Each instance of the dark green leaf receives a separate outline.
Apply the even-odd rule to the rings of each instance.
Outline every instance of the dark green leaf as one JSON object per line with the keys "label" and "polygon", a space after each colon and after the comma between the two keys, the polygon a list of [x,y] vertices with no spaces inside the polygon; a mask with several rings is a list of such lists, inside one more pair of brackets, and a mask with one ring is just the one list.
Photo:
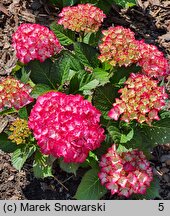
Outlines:
{"label": "dark green leaf", "polygon": [[4,151],[4,152],[11,153],[15,151],[17,149],[17,145],[8,139],[8,135],[4,133],[1,133],[0,136],[0,149]]}
{"label": "dark green leaf", "polygon": [[45,84],[38,84],[36,85],[35,85],[31,93],[31,96],[34,98],[39,98],[37,97],[51,90],[51,87]]}
{"label": "dark green leaf", "polygon": [[118,128],[114,126],[109,126],[107,129],[114,143],[119,143],[121,138],[121,134]]}
{"label": "dark green leaf", "polygon": [[52,174],[52,168],[51,164],[48,164],[48,156],[43,155],[39,152],[37,151],[35,155],[35,159],[33,163],[33,171],[36,178],[42,178],[54,176]]}
{"label": "dark green leaf", "polygon": [[98,57],[98,53],[95,48],[92,47],[87,44],[78,42],[77,42],[73,44],[75,45],[74,46],[75,54],[77,58],[83,65],[88,66],[94,68],[98,67],[100,63],[97,57]]}
{"label": "dark green leaf", "polygon": [[105,84],[107,85],[96,88],[94,94],[93,99],[93,103],[96,108],[100,110],[105,118],[110,119],[107,114],[108,114],[108,112],[112,107],[112,105],[117,95],[117,91],[115,87],[114,87],[110,84]]}
{"label": "dark green leaf", "polygon": [[63,29],[65,28],[61,25],[59,25],[55,22],[53,22],[50,27],[51,29],[55,34],[59,40],[61,44],[61,45],[65,46],[73,44],[75,39],[75,33],[72,31],[67,29]]}
{"label": "dark green leaf", "polygon": [[62,158],[59,162],[60,166],[61,169],[68,173],[74,173],[75,176],[76,174],[76,172],[80,165],[79,163],[65,163]]}
{"label": "dark green leaf", "polygon": [[97,200],[101,198],[107,191],[105,187],[101,185],[100,181],[98,177],[98,174],[99,170],[97,169],[92,169],[88,171],[87,171],[85,175],[83,177],[79,186],[78,187],[75,197],[76,199],[81,200]]}
{"label": "dark green leaf", "polygon": [[170,118],[164,118],[164,119],[157,121],[152,124],[152,126],[147,125],[143,126],[143,128],[144,132],[147,137],[149,141],[152,146],[155,146],[159,144],[165,144],[170,142]]}
{"label": "dark green leaf", "polygon": [[44,84],[48,85],[54,89],[56,88],[57,79],[56,72],[57,71],[51,70],[53,63],[50,59],[47,59],[43,62],[42,63],[37,60],[32,61],[27,64],[26,69],[31,70],[31,72],[30,77],[32,81],[36,84]]}
{"label": "dark green leaf", "polygon": [[22,107],[18,112],[19,117],[23,119],[28,120],[28,113],[26,107]]}
{"label": "dark green leaf", "polygon": [[20,77],[21,82],[26,83],[28,82],[30,75],[31,72],[29,72],[25,71],[24,66],[21,70],[21,79]]}
{"label": "dark green leaf", "polygon": [[31,146],[27,144],[22,145],[18,146],[18,148],[13,152],[11,160],[12,160],[12,164],[17,170],[21,170],[21,169],[28,158],[35,152],[36,148],[35,146]]}

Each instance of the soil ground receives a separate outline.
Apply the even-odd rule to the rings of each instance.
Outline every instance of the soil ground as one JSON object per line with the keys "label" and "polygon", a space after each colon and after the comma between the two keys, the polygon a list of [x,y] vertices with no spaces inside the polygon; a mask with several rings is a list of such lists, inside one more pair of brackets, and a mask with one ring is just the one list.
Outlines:
{"label": "soil ground", "polygon": [[[41,200],[44,199],[52,199],[59,200],[74,199],[74,195],[84,173],[83,169],[79,169],[76,176],[64,172],[54,163],[53,172],[55,178],[47,178],[44,180],[37,180],[33,175],[31,161],[27,161],[23,170],[19,172],[12,167],[10,159],[11,155],[0,151],[0,199],[14,200],[33,199]],[[138,5],[129,9],[122,9],[114,4],[110,13],[105,21],[104,26],[105,27],[112,25],[120,25],[131,28],[135,33],[137,39],[144,39],[147,43],[154,44],[164,53],[166,57],[170,60],[170,1],[166,0],[138,0]],[[59,9],[49,4],[49,1],[45,0],[1,0],[0,3],[0,75],[2,76],[10,74],[17,60],[14,51],[11,46],[11,35],[22,22],[39,23],[48,26],[51,22],[56,20]],[[170,199],[170,144],[158,146],[153,152],[153,157],[152,164],[154,168],[154,172],[160,180],[160,198],[156,197],[154,199]],[[101,199],[125,199],[117,196],[111,196],[108,194]],[[2,120],[0,118],[0,129],[1,131]],[[166,87],[170,89],[170,85]]]}

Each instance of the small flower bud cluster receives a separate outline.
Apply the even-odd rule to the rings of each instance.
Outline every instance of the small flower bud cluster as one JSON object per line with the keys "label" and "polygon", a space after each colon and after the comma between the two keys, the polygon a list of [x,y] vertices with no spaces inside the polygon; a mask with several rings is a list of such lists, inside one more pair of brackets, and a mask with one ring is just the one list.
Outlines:
{"label": "small flower bud cluster", "polygon": [[119,154],[115,151],[114,146],[114,145],[110,148],[109,148],[107,153],[101,157],[101,161],[100,161],[99,165],[101,169],[98,175],[102,185],[103,185],[109,190],[110,190],[112,195],[117,194],[120,196],[130,197],[133,194],[144,194],[146,193],[146,189],[150,186],[150,182],[153,180],[153,176],[152,169],[150,166],[149,160],[148,162],[143,152],[139,151],[136,149],[131,151],[125,152]]}
{"label": "small flower bud cluster", "polygon": [[108,62],[110,65],[115,66],[118,64],[120,66],[128,66],[133,63],[135,63],[139,60],[140,56],[139,48],[133,32],[129,29],[124,28],[121,26],[117,26],[115,27],[111,27],[107,30],[102,31],[103,35],[102,42],[99,46],[99,48],[101,55],[98,57],[101,62]]}
{"label": "small flower bud cluster", "polygon": [[62,50],[62,47],[59,42],[54,33],[47,28],[47,27],[39,25],[40,24],[21,24],[13,35],[12,37],[13,43],[13,47],[15,48],[17,57],[21,62],[26,64],[32,60],[38,60],[41,62],[46,61],[44,60],[58,53]]}
{"label": "small flower bud cluster", "polygon": [[136,120],[140,123],[141,123],[145,122],[149,124],[154,120],[159,120],[158,112],[165,106],[165,99],[167,98],[167,94],[165,93],[165,89],[163,86],[159,87],[158,85],[158,81],[154,80],[147,76],[142,74],[136,74],[132,73],[125,83],[125,87],[119,90],[118,92],[121,93],[120,99],[116,98],[116,102],[113,104],[113,108],[108,113],[109,117],[115,119],[113,120],[118,120],[118,119],[121,114],[121,120],[127,122],[128,122],[135,119]]}
{"label": "small flower bud cluster", "polygon": [[58,22],[58,24],[63,25],[65,29],[69,29],[73,31],[80,32],[86,32],[84,33],[93,32],[97,32],[103,21],[103,20],[106,16],[103,12],[103,11],[96,7],[91,4],[87,3],[88,4],[79,4],[76,6],[72,6],[64,7],[62,11],[59,15],[59,17],[61,17]]}
{"label": "small flower bud cluster", "polygon": [[34,100],[33,99],[29,94],[32,90],[32,89],[29,85],[22,83],[14,78],[10,77],[5,77],[7,78],[1,78],[0,81],[0,111],[1,111],[5,108],[10,108],[14,107],[17,110],[30,103]]}
{"label": "small flower bud cluster", "polygon": [[38,97],[35,105],[31,111],[28,124],[30,129],[32,129],[35,137],[41,149],[42,153],[46,154],[50,154],[56,157],[63,157],[65,162],[71,162],[80,163],[84,162],[87,157],[89,152],[99,147],[100,147],[101,142],[105,140],[104,129],[100,127],[100,113],[90,102],[86,100],[80,95],[67,95],[63,93],[59,92],[50,92]]}
{"label": "small flower bud cluster", "polygon": [[11,125],[9,129],[12,133],[7,137],[18,145],[21,144],[25,144],[27,142],[27,138],[31,135],[31,131],[29,130],[28,123],[27,121],[23,119],[17,118]]}

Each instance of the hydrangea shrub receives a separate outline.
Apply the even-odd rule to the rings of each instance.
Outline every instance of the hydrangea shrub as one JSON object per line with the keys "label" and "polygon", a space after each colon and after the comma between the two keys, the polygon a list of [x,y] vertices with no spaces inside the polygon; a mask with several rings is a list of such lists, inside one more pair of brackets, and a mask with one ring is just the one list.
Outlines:
{"label": "hydrangea shrub", "polygon": [[[36,177],[41,179],[52,175],[52,165],[55,160],[64,171],[75,174],[77,169],[86,167],[87,171],[83,177],[75,195],[75,199],[99,199],[108,192],[113,196],[122,196],[126,199],[133,199],[138,194],[145,198],[152,199],[159,194],[156,178],[153,174],[152,167],[149,161],[152,157],[151,150],[158,145],[170,142],[170,112],[165,108],[169,100],[165,86],[170,72],[168,61],[163,54],[156,46],[137,40],[134,32],[122,26],[113,26],[103,29],[103,22],[106,17],[105,13],[95,5],[88,3],[64,7],[59,14],[59,20],[51,24],[51,30],[38,24],[21,24],[13,35],[12,43],[19,61],[13,72],[13,77],[0,78],[0,110],[2,115],[11,115],[18,118],[10,123],[10,127],[4,127],[0,137],[6,144],[6,150],[13,152],[12,163],[19,171],[29,157],[33,156],[33,170]],[[10,148],[15,143],[16,147]]]}

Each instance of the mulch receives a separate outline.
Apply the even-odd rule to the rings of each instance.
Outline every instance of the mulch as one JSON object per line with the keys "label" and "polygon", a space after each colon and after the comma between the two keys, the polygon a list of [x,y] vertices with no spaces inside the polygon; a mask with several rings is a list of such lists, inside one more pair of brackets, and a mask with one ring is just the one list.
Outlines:
{"label": "mulch", "polygon": [[[68,174],[62,171],[56,163],[54,163],[53,170],[54,178],[47,178],[43,180],[36,179],[33,175],[31,161],[27,161],[23,169],[19,172],[12,166],[10,161],[11,155],[0,151],[0,199],[14,200],[33,199],[41,200],[44,199],[51,199],[60,200],[73,199],[77,188],[85,171],[80,168],[76,176],[73,174]],[[126,9],[122,9],[115,5],[113,5],[110,13],[104,23],[104,27],[107,27],[113,24],[127,27],[134,31],[137,39],[143,39],[148,43],[156,45],[170,61],[170,1],[166,0],[138,0],[138,5],[132,8]],[[25,22],[34,23],[39,23],[48,26],[53,21],[57,20],[58,8],[49,4],[49,1],[45,0],[1,0],[0,7],[0,76],[9,75],[17,62],[13,48],[11,46],[11,37],[13,33],[21,23]],[[154,198],[157,199],[170,200],[170,144],[160,145],[153,150],[153,160],[151,161],[154,168],[154,172],[160,180],[160,198],[156,197]],[[119,197],[107,195],[102,199],[124,199]],[[0,118],[0,129],[1,131],[2,120]],[[170,84],[166,88],[170,90]],[[3,124],[5,124],[3,118]]]}

